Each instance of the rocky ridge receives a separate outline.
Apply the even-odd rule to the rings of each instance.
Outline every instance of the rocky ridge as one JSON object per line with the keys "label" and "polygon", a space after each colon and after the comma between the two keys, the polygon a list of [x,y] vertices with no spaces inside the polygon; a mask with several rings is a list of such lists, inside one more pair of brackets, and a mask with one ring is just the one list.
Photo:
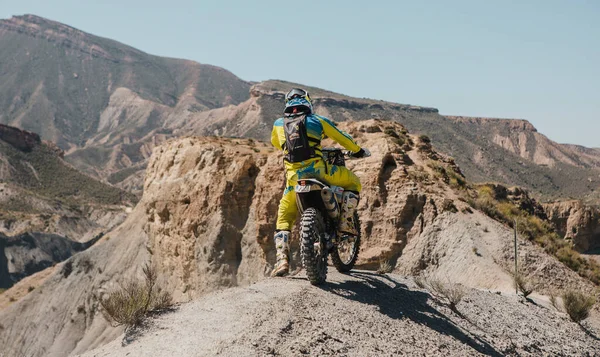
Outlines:
{"label": "rocky ridge", "polygon": [[331,272],[327,284],[320,288],[311,286],[299,276],[289,279],[268,279],[249,286],[210,293],[202,298],[182,305],[178,311],[162,315],[152,321],[151,326],[124,346],[119,340],[85,353],[84,357],[125,356],[253,356],[274,355],[297,356],[312,355],[329,356],[421,355],[444,356],[536,356],[542,355],[582,356],[600,353],[600,348],[595,339],[550,306],[533,305],[521,297],[469,288],[465,297],[458,305],[458,313],[449,308],[445,302],[420,287],[411,279],[392,274],[380,275],[365,271],[356,271],[348,275]]}
{"label": "rocky ridge", "polygon": [[[277,206],[283,188],[281,158],[268,144],[247,139],[202,138],[188,137],[169,141],[155,149],[149,164],[142,199],[124,223],[92,247],[61,264],[32,284],[37,274],[18,284],[0,296],[0,316],[4,329],[0,329],[0,342],[12,353],[36,356],[80,353],[99,346],[117,337],[123,330],[109,327],[99,312],[98,299],[125,280],[138,274],[144,262],[150,261],[158,270],[162,279],[177,301],[189,301],[217,289],[250,284],[263,279],[271,270],[275,260],[272,238]],[[472,209],[461,198],[460,174],[452,160],[434,151],[429,142],[409,134],[397,123],[372,120],[340,125],[373,153],[370,158],[348,162],[348,166],[361,177],[364,188],[359,208],[364,239],[359,266],[371,268],[386,260],[401,274],[423,274],[436,276],[471,287],[512,292],[512,279],[507,271],[513,260],[512,233],[507,227]],[[549,283],[541,292],[571,287],[592,292],[594,287],[527,239],[521,239],[519,253],[523,268],[528,275]],[[11,305],[7,300],[13,290],[22,292],[29,285],[35,288]],[[294,272],[299,268],[297,240],[294,236],[292,243]],[[442,165],[445,169],[442,175],[436,167]],[[43,316],[35,312],[46,311]]]}

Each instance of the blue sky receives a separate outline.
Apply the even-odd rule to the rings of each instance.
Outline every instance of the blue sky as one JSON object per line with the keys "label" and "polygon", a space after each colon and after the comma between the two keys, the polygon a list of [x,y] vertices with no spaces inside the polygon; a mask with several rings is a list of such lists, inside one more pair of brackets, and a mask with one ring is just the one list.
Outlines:
{"label": "blue sky", "polygon": [[0,0],[0,18],[29,13],[49,18],[97,35],[114,39],[152,54],[189,59],[226,68],[245,80],[282,79],[311,85],[358,97],[365,97],[438,108],[442,114],[482,116],[528,119],[544,134],[559,142],[600,147],[600,0],[538,1],[309,1],[162,1]]}

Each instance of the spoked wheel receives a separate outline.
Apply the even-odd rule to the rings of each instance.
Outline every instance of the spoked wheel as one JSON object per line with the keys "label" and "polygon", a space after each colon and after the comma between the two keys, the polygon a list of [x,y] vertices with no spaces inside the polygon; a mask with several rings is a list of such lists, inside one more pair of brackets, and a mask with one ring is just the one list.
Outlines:
{"label": "spoked wheel", "polygon": [[307,277],[312,285],[318,285],[322,283],[326,280],[327,270],[327,258],[328,252],[324,240],[324,226],[323,219],[320,212],[314,208],[308,208],[303,212],[301,223],[301,256],[303,265],[306,270]]}
{"label": "spoked wheel", "polygon": [[332,261],[337,270],[342,273],[349,272],[354,266],[358,257],[360,247],[361,237],[360,223],[358,213],[355,212],[354,216],[354,220],[358,233],[357,237],[349,236],[345,236],[338,240],[337,246],[332,249],[331,254]]}

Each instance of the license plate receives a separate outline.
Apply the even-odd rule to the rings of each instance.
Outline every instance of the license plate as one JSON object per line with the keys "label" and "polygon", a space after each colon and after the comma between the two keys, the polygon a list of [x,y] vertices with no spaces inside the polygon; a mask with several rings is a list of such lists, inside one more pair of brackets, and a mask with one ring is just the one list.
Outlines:
{"label": "license plate", "polygon": [[309,185],[296,185],[295,190],[299,193],[305,193],[310,192],[311,188],[311,186]]}

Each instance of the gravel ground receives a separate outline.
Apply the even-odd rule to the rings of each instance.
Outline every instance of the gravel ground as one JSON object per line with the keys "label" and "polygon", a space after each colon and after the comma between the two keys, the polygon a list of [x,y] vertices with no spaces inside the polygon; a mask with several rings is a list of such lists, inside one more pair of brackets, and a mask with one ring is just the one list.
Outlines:
{"label": "gravel ground", "polygon": [[281,356],[394,356],[399,355],[422,356],[473,356],[480,355],[503,356],[600,356],[599,332],[590,327],[582,328],[557,311],[525,301],[522,297],[501,295],[489,291],[469,290],[457,307],[457,312],[452,311],[445,302],[416,287],[412,280],[394,275],[379,275],[361,271],[346,275],[330,272],[327,283],[321,287],[312,287],[302,275],[281,279],[268,279],[244,288],[234,288],[213,293],[195,301],[181,305],[176,311],[155,317],[147,326],[101,348],[88,352],[84,356]]}

